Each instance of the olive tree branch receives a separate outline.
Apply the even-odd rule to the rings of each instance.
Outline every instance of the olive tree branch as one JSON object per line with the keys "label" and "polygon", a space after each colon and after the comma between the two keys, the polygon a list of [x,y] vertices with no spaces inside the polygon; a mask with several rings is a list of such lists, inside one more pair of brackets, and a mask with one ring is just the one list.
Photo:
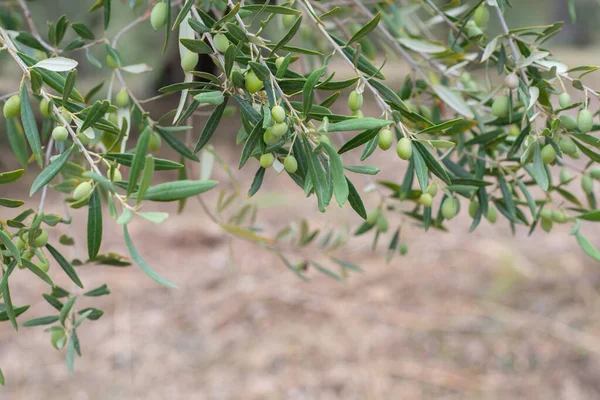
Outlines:
{"label": "olive tree branch", "polygon": [[24,0],[18,0],[18,3],[23,12],[25,18],[32,34],[40,43],[42,46],[53,53],[55,53],[58,51],[54,47],[49,44],[42,39],[37,30],[33,21],[31,13],[27,5]]}

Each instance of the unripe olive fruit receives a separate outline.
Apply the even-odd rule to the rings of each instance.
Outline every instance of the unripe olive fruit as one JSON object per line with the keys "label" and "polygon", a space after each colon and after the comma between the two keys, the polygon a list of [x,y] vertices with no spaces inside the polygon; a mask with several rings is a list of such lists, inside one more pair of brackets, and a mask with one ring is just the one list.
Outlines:
{"label": "unripe olive fruit", "polygon": [[66,109],[62,109],[60,113],[61,113],[61,115],[69,125],[72,121],[72,117],[70,113]]}
{"label": "unripe olive fruit", "polygon": [[379,209],[375,209],[371,211],[370,211],[367,216],[366,222],[372,225],[374,225],[376,222],[380,212],[379,213]]}
{"label": "unripe olive fruit", "polygon": [[393,135],[392,131],[386,128],[384,128],[379,132],[378,137],[378,143],[379,147],[383,150],[387,150],[392,147],[393,141]]}
{"label": "unripe olive fruit", "polygon": [[600,167],[596,167],[592,169],[591,168],[590,173],[591,177],[595,179],[600,180]]}
{"label": "unripe olive fruit", "polygon": [[464,84],[471,81],[472,79],[472,77],[470,73],[468,72],[463,72],[460,76],[459,80]]}
{"label": "unripe olive fruit", "polygon": [[350,93],[348,100],[348,106],[351,111],[358,111],[362,108],[364,100],[363,99],[363,95],[359,93],[355,90]]}
{"label": "unripe olive fruit", "polygon": [[270,146],[275,144],[279,142],[280,138],[272,134],[272,129],[268,128],[263,135],[263,139],[266,144]]}
{"label": "unripe olive fruit", "polygon": [[245,80],[245,86],[249,93],[253,94],[259,91],[263,88],[263,83],[256,75],[253,71],[249,71],[246,73]]}
{"label": "unripe olive fruit", "polygon": [[150,150],[154,152],[156,152],[160,149],[162,142],[161,136],[156,132],[152,132],[152,133],[149,139],[149,143],[148,145]]}
{"label": "unripe olive fruit", "polygon": [[295,157],[291,155],[288,155],[284,160],[284,166],[285,170],[289,173],[294,173],[298,170],[298,165],[297,161]]}
{"label": "unripe olive fruit", "polygon": [[589,194],[593,193],[593,178],[589,175],[585,174],[587,175],[583,175],[581,182],[582,187],[583,191],[587,194]]}
{"label": "unripe olive fruit", "polygon": [[124,88],[117,94],[116,99],[116,103],[118,107],[124,108],[128,106],[130,100],[129,95],[126,89]]}
{"label": "unripe olive fruit", "polygon": [[64,347],[66,335],[64,330],[62,329],[54,329],[50,331],[51,337],[51,343],[54,348],[58,350]]}
{"label": "unripe olive fruit", "polygon": [[272,135],[279,138],[286,134],[288,132],[289,128],[289,126],[284,122],[280,122],[282,123],[276,123],[276,124],[272,126]]}
{"label": "unripe olive fruit", "polygon": [[224,34],[220,33],[219,33],[214,36],[213,40],[216,50],[222,53],[225,53],[229,47],[230,46],[230,42],[228,38]]}
{"label": "unripe olive fruit", "polygon": [[163,27],[167,23],[168,11],[168,5],[164,2],[161,1],[154,6],[151,13],[150,18],[151,25],[155,31]]}
{"label": "unripe olive fruit", "polygon": [[75,201],[78,201],[83,199],[90,195],[93,189],[92,184],[89,182],[81,182],[75,189],[73,193],[73,197]]}
{"label": "unripe olive fruit", "polygon": [[313,29],[311,26],[303,24],[300,28],[300,35],[303,40],[308,41],[312,39],[313,35]]}
{"label": "unripe olive fruit", "polygon": [[187,50],[181,59],[181,66],[183,70],[183,71],[188,72],[193,71],[198,63],[199,58],[198,54],[195,53]]}
{"label": "unripe olive fruit", "polygon": [[426,193],[430,194],[433,197],[435,197],[438,191],[438,187],[436,183],[433,183],[429,184],[426,190]]}
{"label": "unripe olive fruit", "polygon": [[106,58],[107,65],[111,68],[115,69],[120,67],[118,60],[114,58],[110,55],[107,55]]}
{"label": "unripe olive fruit", "polygon": [[115,182],[122,181],[122,175],[120,171],[116,168],[112,171],[112,174],[110,174],[110,169],[108,174],[113,176],[109,176],[110,181]]}
{"label": "unripe olive fruit", "polygon": [[402,243],[399,248],[399,251],[400,255],[406,255],[408,251],[408,245],[406,243]]}
{"label": "unripe olive fruit", "polygon": [[544,164],[549,164],[553,163],[556,159],[557,154],[552,145],[549,144],[544,146],[541,150],[541,157]]}
{"label": "unripe olive fruit", "polygon": [[561,108],[565,108],[569,107],[572,103],[571,102],[571,97],[568,93],[564,92],[565,93],[561,93],[559,97],[559,104]]}
{"label": "unripe olive fruit", "polygon": [[261,155],[260,160],[260,164],[264,169],[271,167],[273,164],[275,159],[273,155],[274,154],[269,153]]}
{"label": "unripe olive fruit", "polygon": [[504,83],[507,88],[511,90],[515,90],[518,86],[519,84],[519,80],[516,74],[514,73],[510,73],[512,74],[507,75],[504,80]]}
{"label": "unripe olive fruit", "polygon": [[579,113],[578,115],[577,122],[577,126],[579,130],[583,133],[587,133],[591,131],[593,126],[593,115],[590,111],[586,109],[582,109]]}
{"label": "unripe olive fruit", "polygon": [[477,200],[473,199],[469,204],[469,206],[468,211],[471,218],[475,218],[477,212],[479,208],[479,203]]}
{"label": "unripe olive fruit", "polygon": [[520,129],[518,125],[512,125],[509,129],[508,135],[514,137],[519,136],[520,133]]}
{"label": "unripe olive fruit", "polygon": [[35,265],[42,271],[47,273],[49,270],[50,264],[48,260],[42,260],[35,264]]}
{"label": "unripe olive fruit", "polygon": [[3,110],[4,117],[8,119],[8,118],[12,118],[18,116],[20,113],[20,108],[21,100],[19,95],[14,95],[9,98],[4,105]]}
{"label": "unripe olive fruit", "polygon": [[282,106],[278,105],[275,105],[271,110],[271,115],[273,119],[274,119],[276,123],[281,123],[285,120],[286,116],[286,114],[285,110]]}
{"label": "unripe olive fruit", "polygon": [[470,38],[479,36],[483,34],[483,32],[473,21],[469,21],[469,23],[467,23],[467,36]]}
{"label": "unripe olive fruit", "polygon": [[490,18],[489,11],[485,5],[478,7],[474,14],[473,20],[478,27],[483,28],[486,26]]}
{"label": "unripe olive fruit", "polygon": [[360,110],[356,110],[358,111],[352,111],[350,115],[356,118],[363,118],[364,116],[363,112]]}
{"label": "unripe olive fruit", "polygon": [[573,130],[577,128],[578,124],[576,119],[569,115],[561,115],[559,118],[561,126],[566,129],[569,130]]}
{"label": "unripe olive fruit", "polygon": [[567,184],[572,178],[572,176],[570,172],[566,169],[562,169],[560,173],[560,183],[563,184]]}
{"label": "unripe olive fruit", "polygon": [[58,126],[53,129],[52,134],[53,139],[57,142],[62,142],[66,140],[69,134],[66,128],[62,126]]}
{"label": "unripe olive fruit", "polygon": [[572,140],[563,137],[559,140],[558,145],[562,152],[570,155],[577,152],[577,148],[575,144],[574,144]]}
{"label": "unripe olive fruit", "polygon": [[377,230],[383,233],[387,232],[389,228],[389,225],[387,219],[381,214],[380,214],[377,216],[376,223]]}
{"label": "unripe olive fruit", "polygon": [[292,27],[297,17],[294,15],[287,15],[287,14],[282,16],[282,23],[284,27],[284,28],[289,29]]}
{"label": "unripe olive fruit", "polygon": [[433,118],[431,109],[423,105],[422,104],[419,108],[419,112],[425,119],[430,120]]}
{"label": "unripe olive fruit", "polygon": [[441,209],[442,216],[447,220],[450,220],[455,217],[458,211],[458,205],[457,207],[458,200],[457,200],[453,198],[446,198],[443,203]]}
{"label": "unripe olive fruit", "polygon": [[77,135],[77,137],[81,143],[85,146],[89,145],[89,144],[91,141],[91,139],[86,135],[82,132],[78,132]]}
{"label": "unripe olive fruit", "polygon": [[494,224],[497,220],[497,210],[495,206],[489,204],[487,214],[486,213],[486,218],[490,223]]}
{"label": "unripe olive fruit", "polygon": [[548,209],[549,208],[545,208],[540,211],[540,218],[543,219],[550,220],[553,218],[553,214],[552,210]]}
{"label": "unripe olive fruit", "polygon": [[510,103],[509,98],[510,97],[502,95],[504,96],[500,96],[495,99],[492,105],[492,114],[497,117],[504,117],[509,114]]}
{"label": "unripe olive fruit", "polygon": [[410,159],[412,155],[412,144],[410,139],[404,137],[400,139],[397,145],[397,154],[401,159],[406,160]]}
{"label": "unripe olive fruit", "polygon": [[563,223],[567,222],[567,217],[563,210],[554,210],[552,213],[552,220],[555,222],[559,223]]}
{"label": "unripe olive fruit", "polygon": [[433,197],[428,193],[423,193],[422,195],[421,193],[420,200],[421,204],[426,207],[431,207],[433,203]]}
{"label": "unripe olive fruit", "polygon": [[465,88],[470,91],[474,91],[478,90],[478,87],[476,82],[474,81],[470,81],[465,84]]}
{"label": "unripe olive fruit", "polygon": [[542,229],[546,232],[550,232],[552,228],[553,224],[553,223],[552,219],[542,219],[541,224]]}
{"label": "unripe olive fruit", "polygon": [[281,68],[281,66],[283,63],[285,59],[284,57],[278,57],[275,62],[276,67],[277,69]]}
{"label": "unripe olive fruit", "polygon": [[43,116],[47,118],[51,117],[52,114],[51,109],[51,103],[47,100],[45,98],[41,98],[43,99],[40,102],[40,112]]}
{"label": "unripe olive fruit", "polygon": [[326,134],[322,134],[318,136],[317,140],[320,142],[324,142],[332,146],[332,143],[328,135]]}
{"label": "unripe olive fruit", "polygon": [[22,250],[26,247],[26,243],[21,237],[17,236],[14,242],[18,250]]}

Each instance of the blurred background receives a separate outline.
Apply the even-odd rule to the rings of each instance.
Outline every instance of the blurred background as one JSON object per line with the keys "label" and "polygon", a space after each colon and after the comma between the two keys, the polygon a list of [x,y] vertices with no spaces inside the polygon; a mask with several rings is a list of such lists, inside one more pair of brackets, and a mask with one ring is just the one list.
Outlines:
{"label": "blurred background", "polygon": [[[180,286],[179,290],[166,289],[149,280],[136,266],[121,268],[92,265],[78,269],[88,289],[107,283],[112,293],[89,303],[106,311],[100,320],[83,324],[79,331],[83,357],[76,360],[74,377],[68,376],[63,351],[55,351],[41,328],[21,328],[17,334],[8,323],[0,323],[0,365],[6,377],[6,386],[0,389],[0,399],[449,399],[600,399],[600,267],[581,252],[565,226],[558,226],[549,234],[540,231],[529,237],[523,228],[513,237],[504,219],[495,225],[485,222],[471,235],[466,211],[450,223],[451,233],[429,232],[404,224],[402,234],[409,253],[386,264],[384,248],[372,252],[370,234],[352,239],[342,255],[366,270],[340,283],[309,269],[310,282],[301,281],[274,256],[249,243],[232,239],[211,222],[198,203],[190,200],[180,216],[175,204],[147,204],[147,210],[170,212],[171,217],[160,226],[136,220],[129,230],[143,256],[160,273]],[[260,193],[249,201],[259,207],[258,224],[271,234],[302,218],[321,230],[360,223],[348,210],[332,207],[324,217],[292,181],[269,170]],[[153,97],[161,85],[182,80],[176,46],[171,46],[165,57],[156,51],[165,39],[144,23],[123,37],[119,48],[126,64],[147,63],[154,68],[152,74],[125,78],[140,98]],[[595,0],[577,0],[577,25],[566,22],[565,31],[548,45],[558,58],[571,66],[600,64],[597,26],[600,8]],[[568,21],[566,0],[519,0],[507,14],[510,27],[547,24],[559,19]],[[86,14],[93,1],[30,1],[36,24],[43,34],[47,22],[67,13],[71,21],[88,21],[101,36],[101,14]],[[11,277],[13,302],[33,306],[20,320],[51,314],[51,308],[39,295],[44,286],[29,274],[19,271]],[[235,144],[238,117],[223,121],[214,144],[223,159],[236,165],[240,150]],[[399,181],[406,166],[392,154],[379,151],[367,162],[383,169],[378,179]],[[81,68],[77,85],[83,93],[98,83],[98,76],[111,77],[109,68],[96,69],[79,53]],[[17,90],[19,74],[4,52],[0,54],[0,95]],[[103,250],[126,254],[119,227],[105,215]],[[114,0],[114,19],[109,37],[140,14]],[[407,70],[403,60],[387,60],[386,76],[398,89]],[[0,125],[0,171],[18,167],[7,146],[3,121]],[[25,198],[37,172],[34,167],[25,178],[7,187],[11,198]],[[73,210],[75,238],[85,238],[86,210]],[[253,159],[250,167],[233,173],[247,191],[258,163]],[[177,95],[149,105],[159,115],[177,105]],[[63,214],[62,198],[51,190],[46,212]],[[54,264],[50,272],[58,285],[71,286]],[[232,187],[226,174],[216,167],[214,174],[224,188]],[[63,224],[51,231],[51,243],[69,232]],[[592,74],[585,78],[588,85],[600,89],[600,78]],[[339,77],[352,75],[342,64],[333,63]],[[203,196],[214,208],[218,191]],[[367,103],[364,114],[376,116],[375,104]],[[176,159],[176,155],[164,146],[160,157]],[[376,195],[364,197],[369,208],[377,205]],[[205,123],[201,115],[195,118],[196,134]],[[600,234],[589,227],[586,235],[594,241]],[[92,54],[103,61],[104,49],[95,49]],[[0,220],[15,215],[3,207]],[[334,111],[347,112],[343,99]],[[0,1],[2,14],[11,10]],[[85,253],[84,239],[76,247]],[[29,205],[35,208],[38,198],[32,198]],[[367,185],[356,179],[358,188]]]}

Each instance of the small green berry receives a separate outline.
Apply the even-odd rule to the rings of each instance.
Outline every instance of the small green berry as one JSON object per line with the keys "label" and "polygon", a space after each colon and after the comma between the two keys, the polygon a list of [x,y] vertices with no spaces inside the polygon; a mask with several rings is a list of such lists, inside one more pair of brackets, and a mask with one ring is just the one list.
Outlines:
{"label": "small green berry", "polygon": [[541,225],[542,229],[546,232],[550,232],[553,226],[553,223],[552,219],[542,219],[541,221]]}
{"label": "small green berry", "polygon": [[285,170],[289,173],[294,173],[298,170],[298,165],[297,161],[295,157],[291,155],[288,155],[284,160],[284,166]]}
{"label": "small green berry", "polygon": [[429,194],[433,197],[435,197],[438,191],[438,185],[435,183],[430,183],[427,188],[425,192]]}
{"label": "small green berry", "polygon": [[566,169],[562,169],[560,173],[560,183],[564,185],[565,184],[569,183],[573,177],[572,176],[570,172]]}
{"label": "small green berry", "polygon": [[357,111],[361,110],[364,101],[363,99],[363,95],[359,93],[355,90],[350,93],[348,100],[348,106],[351,111]]}
{"label": "small green berry", "polygon": [[276,123],[272,128],[272,135],[279,138],[283,136],[288,132],[289,128],[289,127],[286,122],[282,122],[280,123]]}
{"label": "small green berry", "polygon": [[568,93],[564,92],[565,93],[561,93],[559,97],[559,104],[561,108],[565,108],[569,107],[572,103],[571,101],[571,97]]}
{"label": "small green berry", "polygon": [[66,335],[65,331],[61,328],[59,329],[53,329],[50,331],[51,337],[51,343],[54,348],[58,350],[62,349],[64,346],[66,342]]}
{"label": "small green berry", "polygon": [[86,181],[79,184],[75,189],[73,193],[73,198],[75,201],[79,201],[87,197],[92,193],[93,187],[91,183]]}
{"label": "small green berry", "polygon": [[590,111],[586,109],[583,109],[579,112],[577,120],[577,126],[579,130],[583,133],[588,133],[592,130],[593,126],[593,115]]}
{"label": "small green berry", "polygon": [[161,147],[162,141],[161,136],[156,132],[152,132],[151,136],[150,137],[148,146],[151,151],[154,152],[158,152]]}
{"label": "small green berry", "polygon": [[124,108],[128,106],[130,101],[129,95],[126,89],[124,88],[117,94],[116,99],[116,103],[118,107]]}
{"label": "small green berry", "polygon": [[518,125],[511,125],[510,129],[509,127],[509,133],[508,131],[509,136],[516,137],[517,135],[518,137],[521,132],[520,129]]}
{"label": "small green berry", "polygon": [[406,160],[410,159],[412,155],[412,143],[410,139],[404,137],[400,139],[397,145],[397,154],[401,159]]}
{"label": "small green berry", "polygon": [[591,176],[586,174],[587,175],[583,175],[581,183],[583,191],[587,194],[591,194],[593,193],[594,185],[593,179]]}
{"label": "small green berry", "polygon": [[51,103],[47,100],[44,97],[40,102],[40,112],[44,117],[49,118],[52,116],[52,112]]}
{"label": "small green berry", "polygon": [[246,88],[250,94],[253,94],[259,91],[264,87],[263,83],[256,75],[253,71],[249,71],[246,73],[245,80],[245,84]]}
{"label": "small green berry", "polygon": [[468,211],[471,218],[475,218],[476,215],[478,210],[479,210],[479,202],[476,200],[474,199],[470,201]]}
{"label": "small green berry", "polygon": [[53,129],[52,134],[53,139],[57,142],[62,142],[66,140],[69,134],[66,128],[62,126],[58,126]]}
{"label": "small green berry", "polygon": [[560,139],[558,143],[559,147],[563,153],[570,155],[571,155],[577,152],[577,148],[574,142],[571,140],[565,137],[564,137]]}
{"label": "small green berry", "polygon": [[297,16],[292,14],[287,14],[282,16],[282,23],[284,27],[284,28],[289,30],[294,24],[297,18]]}
{"label": "small green berry", "polygon": [[198,65],[199,55],[195,53],[190,51],[186,51],[184,55],[182,56],[181,61],[181,66],[183,70],[183,71],[188,72],[195,70],[197,63]]}
{"label": "small green berry", "polygon": [[281,106],[279,105],[275,105],[271,110],[271,115],[273,119],[274,119],[276,123],[281,123],[285,121],[286,115],[285,109]]}
{"label": "small green berry", "polygon": [[380,212],[377,217],[376,222],[376,226],[378,231],[384,233],[388,231],[389,229],[389,225],[387,219]]}
{"label": "small green berry", "polygon": [[[112,174],[113,175],[109,177],[110,181],[115,182],[123,181],[122,180],[122,175],[120,171],[116,168],[114,168]],[[110,174],[110,169],[109,171],[109,176]]]}
{"label": "small green berry", "polygon": [[366,221],[368,224],[373,225],[375,224],[380,213],[379,209],[374,209],[368,213]]}
{"label": "small green berry", "polygon": [[446,220],[450,220],[455,217],[458,211],[458,200],[453,198],[448,197],[444,201],[442,205],[441,211],[442,215]]}
{"label": "small green berry", "polygon": [[507,116],[509,112],[510,105],[510,101],[508,96],[500,96],[495,99],[492,105],[492,114],[497,117],[501,118]]}
{"label": "small green berry", "polygon": [[404,256],[405,255],[407,254],[408,250],[408,245],[406,243],[402,243],[401,245],[400,243],[399,251],[400,255]]}
{"label": "small green berry", "polygon": [[161,28],[166,25],[167,21],[168,13],[168,5],[164,2],[161,1],[154,6],[151,13],[150,18],[151,25],[155,31],[159,30]]}
{"label": "small green berry", "polygon": [[14,242],[18,250],[22,250],[26,247],[26,243],[21,237],[17,236]]}
{"label": "small green berry", "polygon": [[474,14],[473,20],[477,26],[481,28],[485,28],[487,26],[490,16],[488,8],[484,5],[483,5],[479,7],[478,7]]}
{"label": "small green berry", "polygon": [[431,207],[433,203],[433,197],[428,193],[423,193],[422,195],[421,193],[420,200],[421,204],[426,207]]}
{"label": "small green berry", "polygon": [[559,117],[560,123],[560,125],[564,128],[569,131],[577,128],[578,124],[576,119],[569,115],[562,115]]}
{"label": "small green berry", "polygon": [[548,208],[545,208],[540,211],[539,215],[541,219],[551,220],[553,218],[553,214],[552,210]]}
{"label": "small green berry", "polygon": [[497,220],[497,211],[496,207],[490,204],[489,206],[488,204],[488,210],[486,215],[486,219],[491,223],[494,224]]}
{"label": "small green berry", "polygon": [[272,134],[272,128],[268,128],[263,135],[263,139],[266,144],[270,146],[275,144],[279,142],[280,138]]}
{"label": "small green berry", "polygon": [[223,33],[219,33],[214,36],[213,40],[216,50],[220,52],[221,53],[225,53],[229,47],[230,46],[230,42],[226,35],[222,34]]}
{"label": "small green berry", "polygon": [[20,114],[20,110],[21,100],[19,95],[14,95],[8,99],[4,105],[3,110],[4,117],[8,119],[8,118],[12,118],[17,116]]}
{"label": "small green berry", "polygon": [[272,166],[275,160],[275,159],[273,155],[274,154],[269,153],[261,155],[260,160],[260,164],[264,169],[268,168]]}
{"label": "small green berry", "polygon": [[596,167],[590,170],[590,176],[595,179],[600,180],[600,167]]}
{"label": "small green berry", "polygon": [[62,109],[60,112],[61,116],[66,120],[67,124],[71,124],[72,120],[72,117],[70,113],[66,109]]}
{"label": "small green berry", "polygon": [[276,68],[279,69],[280,69],[285,59],[284,57],[278,57],[275,62]]}
{"label": "small green berry", "polygon": [[106,61],[108,66],[111,68],[115,69],[120,67],[120,65],[119,61],[109,54],[109,55],[106,56]]}
{"label": "small green berry", "polygon": [[46,245],[48,241],[49,235],[47,230],[44,230],[42,229],[39,235],[35,238],[34,243],[36,247],[42,247]]}
{"label": "small green berry", "polygon": [[519,79],[515,73],[511,73],[505,77],[504,82],[505,86],[510,90],[514,90],[518,88],[519,83]]}
{"label": "small green berry", "polygon": [[556,159],[557,155],[552,145],[548,144],[543,147],[541,151],[541,157],[544,164],[549,164],[553,163]]}
{"label": "small green berry", "polygon": [[378,144],[381,149],[385,151],[391,148],[393,143],[393,135],[392,131],[386,128],[384,128],[379,132],[378,137]]}
{"label": "small green berry", "polygon": [[567,217],[563,210],[554,210],[552,213],[552,220],[557,223],[562,223],[560,224],[567,222]]}

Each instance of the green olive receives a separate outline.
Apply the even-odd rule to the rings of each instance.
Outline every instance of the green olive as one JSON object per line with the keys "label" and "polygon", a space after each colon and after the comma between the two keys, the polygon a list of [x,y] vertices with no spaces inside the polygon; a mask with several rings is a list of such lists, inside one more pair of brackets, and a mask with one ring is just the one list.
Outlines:
{"label": "green olive", "polygon": [[363,112],[360,110],[356,110],[358,111],[353,111],[351,112],[351,116],[357,118],[363,118],[364,116]]}
{"label": "green olive", "polygon": [[421,116],[428,120],[432,120],[433,116],[431,109],[423,105],[422,104],[419,108],[419,112]]}
{"label": "green olive", "polygon": [[292,14],[287,14],[282,16],[282,23],[284,27],[284,28],[289,30],[294,24],[297,18],[297,16]]}
{"label": "green olive", "polygon": [[367,223],[373,225],[375,224],[380,213],[379,209],[374,209],[368,213],[366,221]]}
{"label": "green olive", "polygon": [[285,121],[286,115],[285,109],[281,106],[279,105],[275,105],[271,110],[271,115],[273,119],[274,119],[276,123],[281,123]]}
{"label": "green olive", "polygon": [[552,220],[553,217],[553,213],[551,209],[545,208],[541,210],[539,214],[541,219]]}
{"label": "green olive", "polygon": [[246,73],[245,80],[245,84],[246,88],[250,94],[253,94],[259,91],[264,87],[263,83],[256,75],[253,71],[249,71]]}
{"label": "green olive", "polygon": [[283,64],[283,63],[285,59],[284,57],[278,57],[275,62],[276,68],[279,69],[280,69]]}
{"label": "green olive", "polygon": [[12,118],[17,116],[20,114],[20,110],[21,100],[19,95],[14,95],[9,98],[4,105],[3,110],[4,117],[8,119],[8,118]]}
{"label": "green olive", "polygon": [[116,99],[116,103],[118,107],[124,108],[128,106],[130,101],[130,98],[128,93],[126,89],[124,88],[117,94]]}
{"label": "green olive", "polygon": [[387,220],[384,215],[380,213],[377,217],[376,222],[376,226],[378,231],[384,233],[388,231],[389,229],[389,225]]}
{"label": "green olive", "polygon": [[360,94],[355,90],[350,93],[350,94],[348,98],[348,106],[351,111],[357,111],[361,110],[364,101],[363,96],[364,95]]}
{"label": "green olive", "polygon": [[40,102],[40,112],[44,117],[49,118],[52,116],[52,112],[51,103],[47,100],[44,97]]}
{"label": "green olive", "polygon": [[274,136],[272,133],[272,128],[268,128],[263,135],[263,139],[266,144],[270,146],[275,144],[279,142],[280,138],[281,137]]}
{"label": "green olive", "polygon": [[541,157],[544,164],[549,164],[553,163],[556,159],[557,155],[552,145],[549,144],[544,146],[541,150]]}
{"label": "green olive", "polygon": [[578,115],[577,122],[577,126],[579,130],[583,133],[587,133],[591,131],[593,127],[593,115],[590,111],[586,109],[582,109],[579,113]]}
{"label": "green olive", "polygon": [[572,179],[573,178],[571,173],[566,169],[562,169],[560,173],[560,183],[564,185],[565,184],[569,183]]}
{"label": "green olive", "polygon": [[284,160],[284,166],[285,170],[289,173],[294,173],[297,171],[298,167],[298,163],[296,159],[293,155],[288,155]]}
{"label": "green olive", "polygon": [[107,65],[111,68],[115,69],[120,67],[120,65],[119,61],[109,54],[109,55],[106,56],[106,59]]}
{"label": "green olive", "polygon": [[430,194],[433,197],[435,197],[438,191],[438,186],[436,183],[433,183],[429,184],[426,190],[426,193]]}
{"label": "green olive", "polygon": [[509,133],[508,131],[509,136],[516,137],[517,135],[518,137],[521,132],[521,131],[518,125],[511,125],[510,129],[509,127]]}
{"label": "green olive", "polygon": [[195,70],[197,63],[198,65],[199,55],[195,53],[190,51],[186,51],[184,55],[182,56],[181,61],[181,66],[183,70],[183,71],[188,72]]}
{"label": "green olive", "polygon": [[600,180],[600,167],[596,167],[592,169],[591,168],[590,173],[591,177],[595,179]]}
{"label": "green olive", "polygon": [[289,128],[289,126],[284,122],[280,122],[282,123],[276,123],[272,128],[272,135],[279,138],[283,136],[288,132]]}
{"label": "green olive", "polygon": [[561,108],[565,108],[569,107],[572,103],[571,101],[571,97],[568,93],[564,92],[565,93],[561,93],[559,97],[559,104]]}
{"label": "green olive", "polygon": [[458,211],[458,200],[453,198],[448,197],[444,201],[442,205],[441,210],[442,215],[446,220],[450,220],[455,217]]}
{"label": "green olive", "polygon": [[17,236],[14,242],[18,250],[22,250],[26,247],[26,243],[21,237]]}
{"label": "green olive", "polygon": [[391,148],[393,143],[393,135],[392,131],[386,128],[384,128],[379,132],[378,137],[378,144],[381,149],[385,151]]}
{"label": "green olive", "polygon": [[480,27],[476,25],[474,21],[470,20],[466,25],[467,35],[470,39],[471,38],[479,36],[483,34],[483,32]]}
{"label": "green olive", "polygon": [[472,77],[470,73],[465,71],[465,72],[462,73],[459,78],[460,82],[461,82],[464,84],[471,81],[472,79]]}
{"label": "green olive", "polygon": [[494,224],[497,220],[497,211],[496,207],[490,204],[489,206],[488,204],[488,210],[486,215],[486,219],[491,223]]}
{"label": "green olive", "polygon": [[78,132],[77,135],[77,137],[81,143],[85,146],[89,145],[92,139],[91,139],[86,135],[82,132]]}
{"label": "green olive", "polygon": [[161,28],[166,25],[168,16],[168,6],[166,3],[161,1],[154,6],[151,13],[150,18],[151,25],[155,31]]}
{"label": "green olive", "polygon": [[324,142],[331,146],[332,146],[332,143],[328,135],[326,134],[322,134],[318,136],[317,140],[320,142]]}
{"label": "green olive", "polygon": [[225,53],[229,47],[230,46],[230,42],[226,35],[222,34],[223,33],[219,33],[214,36],[213,40],[216,50],[220,52],[221,53]]}
{"label": "green olive", "polygon": [[402,256],[407,254],[408,250],[408,245],[406,243],[402,243],[399,247],[399,252]]}
{"label": "green olive", "polygon": [[62,142],[66,140],[69,134],[66,128],[62,126],[56,126],[52,131],[52,135],[53,139],[57,142]]}
{"label": "green olive", "polygon": [[420,201],[423,206],[427,207],[431,207],[433,203],[433,197],[428,193],[422,193],[420,197]]}
{"label": "green olive", "polygon": [[594,185],[593,179],[591,176],[586,174],[587,175],[583,175],[581,183],[583,191],[587,194],[591,194],[593,193]]}
{"label": "green olive", "polygon": [[404,160],[409,160],[412,155],[412,143],[410,139],[404,137],[400,139],[397,145],[397,156]]}
{"label": "green olive", "polygon": [[489,11],[485,5],[481,5],[483,6],[478,7],[474,14],[473,20],[477,26],[481,28],[485,28],[487,26],[490,16]]}
{"label": "green olive", "polygon": [[73,198],[75,201],[79,201],[87,197],[92,193],[93,187],[91,183],[86,181],[79,184],[75,189],[73,193]]}
{"label": "green olive", "polygon": [[559,147],[563,153],[570,155],[577,152],[577,148],[573,141],[565,137],[564,137],[560,139],[558,143]]}
{"label": "green olive", "polygon": [[53,329],[50,331],[51,337],[51,343],[54,348],[58,350],[64,347],[64,346],[66,342],[66,335],[65,331],[61,328]]}
{"label": "green olive", "polygon": [[510,106],[510,101],[508,96],[500,96],[495,99],[492,105],[492,114],[497,117],[501,118],[507,116],[509,112]]}
{"label": "green olive", "polygon": [[479,202],[476,200],[474,199],[470,201],[468,211],[471,218],[475,218],[476,214],[479,209]]}
{"label": "green olive", "polygon": [[[115,182],[123,181],[122,180],[122,175],[120,171],[116,168],[114,168],[112,172],[112,176],[109,177],[110,181]],[[109,176],[110,174],[110,169],[109,171]]]}
{"label": "green olive", "polygon": [[514,90],[518,88],[519,83],[519,79],[515,73],[511,73],[505,77],[504,82],[505,86],[510,90]]}
{"label": "green olive", "polygon": [[557,223],[566,223],[567,221],[567,217],[564,211],[560,210],[554,210],[552,213],[552,220]]}
{"label": "green olive", "polygon": [[152,132],[151,136],[150,137],[148,146],[151,151],[154,152],[158,152],[161,147],[162,141],[161,136],[156,132]]}
{"label": "green olive", "polygon": [[266,169],[272,166],[275,160],[275,158],[272,153],[269,153],[261,155],[260,160],[260,165],[264,168]]}
{"label": "green olive", "polygon": [[552,219],[542,219],[541,221],[541,225],[542,229],[546,232],[550,232],[552,228],[553,224],[553,223]]}
{"label": "green olive", "polygon": [[578,124],[576,119],[569,115],[562,115],[559,117],[560,123],[560,125],[567,130],[573,130],[577,128]]}
{"label": "green olive", "polygon": [[70,112],[65,109],[62,109],[61,112],[60,111],[62,117],[64,118],[67,123],[67,124],[71,124],[72,120],[72,116],[71,116]]}

